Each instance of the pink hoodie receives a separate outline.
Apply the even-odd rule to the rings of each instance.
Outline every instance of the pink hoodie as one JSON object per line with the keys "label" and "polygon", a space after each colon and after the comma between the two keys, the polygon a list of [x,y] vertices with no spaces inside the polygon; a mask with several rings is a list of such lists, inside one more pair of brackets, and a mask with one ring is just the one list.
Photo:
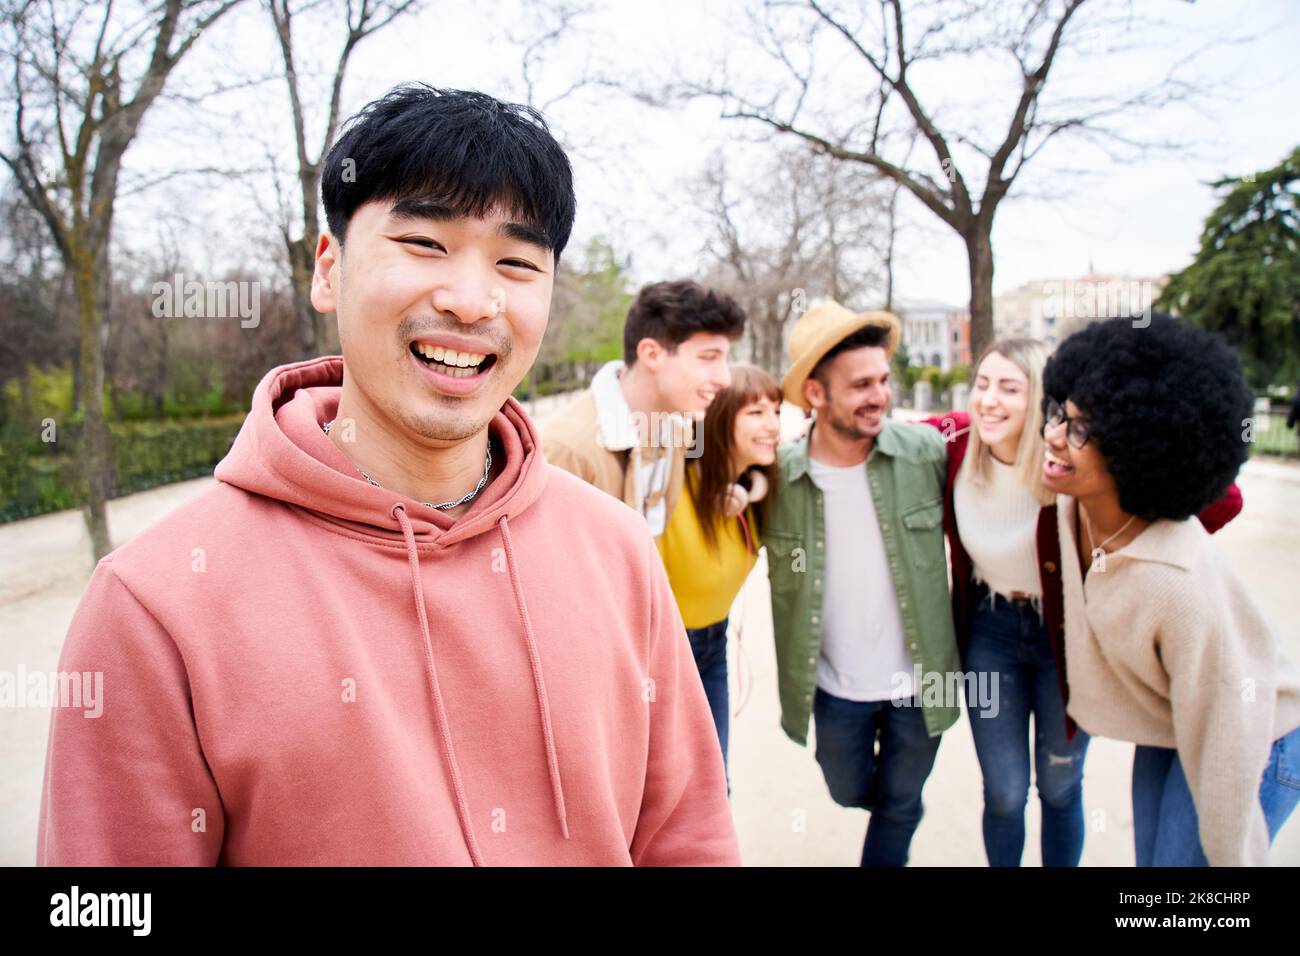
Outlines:
{"label": "pink hoodie", "polygon": [[718,741],[681,621],[647,528],[635,511],[544,461],[535,427],[512,398],[489,426],[505,453],[505,470],[458,521],[363,480],[319,428],[337,409],[343,361],[325,358],[274,369],[262,380],[235,446],[215,471],[220,483],[99,562],[72,623],[59,669],[104,673],[103,716],[57,707],[52,718],[38,838],[38,863],[47,865],[218,864],[243,865],[736,865],[739,859]]}

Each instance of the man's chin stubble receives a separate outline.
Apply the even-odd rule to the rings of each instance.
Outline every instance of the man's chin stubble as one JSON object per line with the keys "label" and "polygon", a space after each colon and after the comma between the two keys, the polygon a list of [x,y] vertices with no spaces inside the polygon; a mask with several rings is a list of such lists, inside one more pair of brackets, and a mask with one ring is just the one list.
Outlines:
{"label": "man's chin stubble", "polygon": [[[490,422],[494,415],[489,415],[483,422],[474,423],[464,414],[449,410],[446,415],[430,416],[412,416],[395,409],[391,411],[395,420],[401,423],[407,431],[423,439],[436,441],[451,442],[463,441],[481,432]],[[452,396],[443,396],[449,403],[459,401]]]}

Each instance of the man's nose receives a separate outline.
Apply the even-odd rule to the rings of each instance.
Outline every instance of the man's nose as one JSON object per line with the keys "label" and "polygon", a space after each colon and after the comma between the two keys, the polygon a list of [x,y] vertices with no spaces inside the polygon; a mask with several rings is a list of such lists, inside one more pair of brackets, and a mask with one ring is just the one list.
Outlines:
{"label": "man's nose", "polygon": [[432,294],[432,305],[439,313],[453,315],[457,320],[467,324],[495,317],[505,312],[507,306],[505,289],[485,270],[470,263],[465,263],[456,268],[445,270]]}

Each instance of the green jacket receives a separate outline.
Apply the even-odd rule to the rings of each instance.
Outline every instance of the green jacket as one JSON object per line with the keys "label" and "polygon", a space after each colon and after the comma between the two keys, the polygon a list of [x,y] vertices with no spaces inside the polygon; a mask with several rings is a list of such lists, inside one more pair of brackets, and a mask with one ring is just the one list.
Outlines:
{"label": "green jacket", "polygon": [[[866,467],[910,655],[925,675],[916,688],[929,736],[937,736],[957,721],[961,708],[933,689],[952,685],[949,676],[961,670],[952,620],[942,520],[947,455],[942,434],[934,429],[886,420]],[[779,448],[780,482],[774,510],[762,532],[763,542],[767,548],[783,731],[798,744],[806,745],[820,651],[825,549],[823,496],[809,472],[809,435]]]}

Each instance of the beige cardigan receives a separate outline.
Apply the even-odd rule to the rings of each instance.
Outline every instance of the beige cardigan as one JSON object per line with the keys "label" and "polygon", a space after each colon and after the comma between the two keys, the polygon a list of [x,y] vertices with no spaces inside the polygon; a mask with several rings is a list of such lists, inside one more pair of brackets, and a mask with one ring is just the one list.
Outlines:
{"label": "beige cardigan", "polygon": [[[643,513],[657,504],[661,497],[666,499],[665,514],[671,517],[683,485],[686,450],[684,440],[672,448],[658,447],[634,447],[627,449],[612,450],[601,443],[601,424],[593,394],[589,389],[538,427],[542,434],[543,454],[547,461],[562,468]],[[638,501],[635,474],[640,462],[672,455],[669,478],[666,488],[644,500]]]}
{"label": "beige cardigan", "polygon": [[1281,654],[1277,637],[1198,520],[1155,522],[1082,578],[1074,535],[1076,506],[1074,499],[1058,495],[1058,526],[1061,548],[1070,715],[1090,734],[1177,750],[1197,810],[1201,843],[1210,865],[1266,865],[1269,839],[1258,793],[1273,742],[1300,725],[1300,670]]}

